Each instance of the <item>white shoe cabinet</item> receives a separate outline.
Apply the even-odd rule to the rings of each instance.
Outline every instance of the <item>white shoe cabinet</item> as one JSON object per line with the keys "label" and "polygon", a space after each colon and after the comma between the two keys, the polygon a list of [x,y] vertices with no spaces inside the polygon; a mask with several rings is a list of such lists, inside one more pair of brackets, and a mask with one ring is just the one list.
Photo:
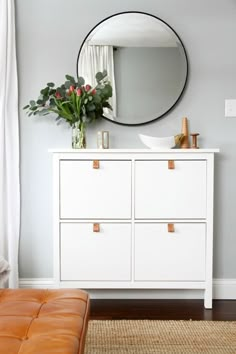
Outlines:
{"label": "white shoe cabinet", "polygon": [[75,287],[93,289],[205,289],[204,303],[206,308],[212,308],[213,221],[214,155],[218,149],[181,149],[160,151],[148,150],[88,150],[51,151],[53,155],[54,221],[54,251],[55,279],[58,287]]}

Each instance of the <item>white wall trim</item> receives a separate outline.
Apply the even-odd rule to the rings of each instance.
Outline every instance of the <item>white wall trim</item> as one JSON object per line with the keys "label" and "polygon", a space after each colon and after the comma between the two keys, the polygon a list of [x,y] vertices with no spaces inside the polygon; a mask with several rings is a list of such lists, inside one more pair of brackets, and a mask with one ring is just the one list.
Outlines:
{"label": "white wall trim", "polygon": [[236,279],[214,279],[213,284],[213,298],[216,299],[230,299],[235,300],[236,298]]}
{"label": "white wall trim", "polygon": [[19,288],[56,288],[54,279],[52,278],[20,278],[19,281]]}
{"label": "white wall trim", "polygon": [[[168,290],[156,290],[152,289],[147,290],[127,289],[97,289],[95,290],[88,290],[92,298],[102,299],[103,298],[115,299],[119,298],[120,299],[124,298],[129,299],[186,299],[203,299],[204,295],[204,290],[174,290],[176,289]],[[236,279],[213,279],[213,299],[227,299],[236,300]],[[56,283],[53,278],[21,278],[19,282],[19,288],[56,288]]]}

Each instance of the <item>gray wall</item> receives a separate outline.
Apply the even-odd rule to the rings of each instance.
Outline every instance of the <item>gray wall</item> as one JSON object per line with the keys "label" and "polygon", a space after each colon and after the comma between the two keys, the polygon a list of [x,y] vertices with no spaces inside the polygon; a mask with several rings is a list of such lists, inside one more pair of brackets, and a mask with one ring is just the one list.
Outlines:
{"label": "gray wall", "polygon": [[[104,0],[89,2],[74,0],[16,0],[17,45],[19,78],[20,108],[36,96],[41,88],[50,80],[60,84],[67,72],[75,76],[77,54],[84,37],[93,26],[106,17],[117,12],[132,10],[144,11],[156,15],[172,26],[180,36],[187,50],[190,66],[188,86],[183,97],[177,106],[165,118],[144,126],[132,127],[119,126],[103,120],[90,127],[88,133],[88,147],[96,147],[96,130],[107,129],[111,134],[111,148],[139,148],[143,147],[138,137],[138,133],[160,136],[167,136],[180,132],[182,116],[188,116],[190,131],[200,133],[199,145],[208,148],[218,147],[222,150],[216,159],[215,192],[214,278],[236,278],[236,239],[234,230],[236,190],[235,185],[236,163],[236,119],[225,119],[224,114],[224,98],[236,98],[236,48],[235,44],[236,22],[236,0],[144,0],[124,0],[116,1]],[[52,175],[51,158],[48,148],[69,148],[71,143],[71,131],[64,125],[57,126],[54,120],[49,117],[39,118],[28,118],[24,111],[20,110],[21,138],[21,187],[22,197],[21,206],[20,273],[20,277],[53,277],[52,202]]]}
{"label": "gray wall", "polygon": [[170,108],[176,101],[182,91],[185,82],[187,67],[183,65],[182,61],[186,64],[185,58],[181,55],[183,50],[176,47],[118,47],[114,54],[115,82],[116,87],[117,115],[119,122],[138,123],[145,121],[149,121],[160,116]]}

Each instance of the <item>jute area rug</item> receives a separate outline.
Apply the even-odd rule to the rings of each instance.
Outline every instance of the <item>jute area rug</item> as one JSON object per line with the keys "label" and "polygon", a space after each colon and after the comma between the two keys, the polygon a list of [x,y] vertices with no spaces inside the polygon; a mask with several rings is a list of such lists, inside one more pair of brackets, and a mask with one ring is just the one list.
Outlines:
{"label": "jute area rug", "polygon": [[207,353],[214,354],[236,354],[236,322],[192,321],[170,321],[148,320],[90,320],[86,341],[85,354],[146,354],[150,353],[177,354]]}

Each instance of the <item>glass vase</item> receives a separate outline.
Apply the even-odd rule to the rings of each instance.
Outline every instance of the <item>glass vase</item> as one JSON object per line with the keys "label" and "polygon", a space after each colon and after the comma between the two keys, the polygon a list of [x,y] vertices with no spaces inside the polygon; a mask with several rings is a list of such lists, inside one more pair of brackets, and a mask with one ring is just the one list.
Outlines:
{"label": "glass vase", "polygon": [[72,129],[72,148],[79,149],[87,148],[86,147],[86,131],[85,124],[82,122],[76,122],[73,128]]}

